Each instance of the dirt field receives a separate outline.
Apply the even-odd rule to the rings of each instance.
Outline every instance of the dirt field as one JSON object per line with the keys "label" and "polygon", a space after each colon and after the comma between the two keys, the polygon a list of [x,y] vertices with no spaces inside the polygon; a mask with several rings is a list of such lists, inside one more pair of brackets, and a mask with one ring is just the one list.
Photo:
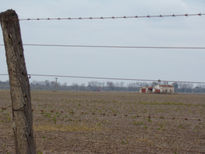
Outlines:
{"label": "dirt field", "polygon": [[[68,153],[78,154],[83,153],[87,154],[92,153],[112,153],[121,154],[134,153],[166,153],[170,154],[205,153],[205,95],[184,95],[180,94],[172,95],[151,95],[131,93],[115,92],[58,92],[36,91],[32,93],[32,100],[34,120],[34,127],[38,154],[47,153],[65,154]],[[14,153],[13,133],[11,127],[11,103],[8,91],[0,91],[0,153]]]}

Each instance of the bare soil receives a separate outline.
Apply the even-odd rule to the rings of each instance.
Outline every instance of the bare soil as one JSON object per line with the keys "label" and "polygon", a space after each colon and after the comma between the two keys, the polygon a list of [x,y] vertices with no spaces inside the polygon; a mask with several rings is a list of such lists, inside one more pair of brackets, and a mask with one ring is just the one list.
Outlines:
{"label": "bare soil", "polygon": [[[34,126],[36,142],[38,154],[48,154],[52,153],[61,154],[75,154],[114,153],[118,154],[137,153],[144,153],[189,154],[205,153],[205,95],[201,94],[197,95],[185,94],[166,95],[148,94],[144,94],[121,92],[68,92],[36,91],[32,91],[32,104],[34,120]],[[0,91],[0,153],[14,153],[15,148],[13,138],[11,112],[11,103],[9,91]]]}

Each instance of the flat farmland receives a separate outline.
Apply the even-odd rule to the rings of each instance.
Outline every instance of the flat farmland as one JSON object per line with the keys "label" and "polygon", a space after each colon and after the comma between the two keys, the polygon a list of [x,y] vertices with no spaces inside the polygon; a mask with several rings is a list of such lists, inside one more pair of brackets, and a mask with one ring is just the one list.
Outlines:
{"label": "flat farmland", "polygon": [[[133,153],[166,153],[170,154],[205,153],[205,95],[201,94],[181,94],[169,95],[143,94],[123,92],[75,92],[59,91],[55,92],[51,91],[32,91],[32,104],[34,120],[34,129],[38,154],[49,153],[64,154],[68,153],[79,154],[83,153],[87,154],[96,153],[114,153],[118,154]],[[14,148],[11,113],[11,103],[9,91],[0,91],[0,153],[14,153]]]}

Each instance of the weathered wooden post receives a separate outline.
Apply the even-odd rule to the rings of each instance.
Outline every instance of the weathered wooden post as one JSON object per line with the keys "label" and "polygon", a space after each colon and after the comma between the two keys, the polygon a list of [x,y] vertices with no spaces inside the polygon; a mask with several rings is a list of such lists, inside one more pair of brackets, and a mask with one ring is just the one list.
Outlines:
{"label": "weathered wooden post", "polygon": [[13,127],[15,142],[16,154],[36,154],[34,135],[33,137],[33,124],[31,104],[30,88],[25,62],[21,37],[20,27],[18,17],[14,10],[8,10],[0,14],[0,18],[1,26],[3,31],[3,35],[6,53],[7,64],[8,68],[10,84],[10,91],[12,103],[12,107]]}

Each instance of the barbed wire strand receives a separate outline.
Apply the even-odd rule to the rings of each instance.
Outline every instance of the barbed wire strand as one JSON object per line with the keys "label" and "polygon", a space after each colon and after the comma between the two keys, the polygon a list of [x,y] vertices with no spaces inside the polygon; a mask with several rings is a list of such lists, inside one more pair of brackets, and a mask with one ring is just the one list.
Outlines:
{"label": "barbed wire strand", "polygon": [[[205,48],[205,47],[193,46],[130,46],[114,45],[79,45],[63,44],[22,44],[25,46],[42,47],[59,47],[76,48],[116,48],[121,49],[119,48],[126,49],[172,49],[176,50],[174,49],[181,50],[204,50]],[[4,46],[4,44],[0,44],[0,46]]]}
{"label": "barbed wire strand", "polygon": [[[55,77],[64,78],[73,78],[84,79],[88,79],[105,80],[111,80],[128,81],[132,81],[149,82],[169,82],[186,83],[201,84],[205,84],[205,82],[195,81],[187,81],[177,80],[179,81],[175,80],[160,80],[144,79],[139,79],[129,78],[125,78],[109,77],[104,77],[88,76],[81,76],[65,75],[49,74],[28,74],[29,77],[52,77],[57,78]],[[8,74],[0,74],[0,76],[8,76]]]}
{"label": "barbed wire strand", "polygon": [[152,15],[143,15],[137,16],[139,15],[131,16],[110,16],[104,17],[106,16],[96,17],[53,17],[49,18],[51,17],[45,18],[21,18],[18,20],[23,21],[40,21],[45,20],[43,21],[48,21],[57,20],[55,21],[64,20],[96,20],[113,19],[132,19],[149,18],[159,18],[176,17],[187,17],[200,16],[204,16],[205,14],[205,13],[201,13],[191,14],[186,13],[184,14],[168,14]]}

